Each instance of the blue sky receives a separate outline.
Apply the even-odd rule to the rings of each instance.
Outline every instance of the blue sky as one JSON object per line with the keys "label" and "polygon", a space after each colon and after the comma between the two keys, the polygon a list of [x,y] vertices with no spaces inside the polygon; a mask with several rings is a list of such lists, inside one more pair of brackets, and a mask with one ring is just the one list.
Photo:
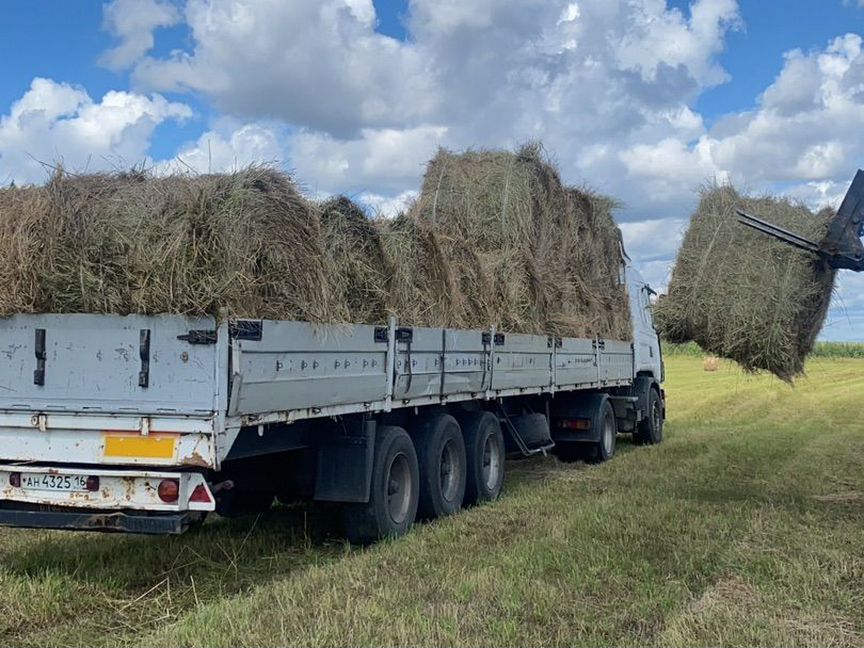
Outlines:
{"label": "blue sky", "polygon": [[[864,165],[864,56],[861,52],[864,11],[859,0],[640,0],[412,0],[284,0],[24,0],[6,1],[0,33],[0,181],[38,181],[44,172],[34,160],[59,159],[88,168],[141,163],[216,169],[258,160],[283,164],[313,193],[349,192],[375,210],[394,211],[417,190],[425,162],[437,146],[512,146],[528,139],[542,139],[569,182],[583,183],[621,198],[626,208],[618,215],[631,253],[654,284],[664,285],[679,237],[703,181],[728,179],[752,191],[782,190],[815,206],[838,201],[856,168]],[[864,280],[844,276],[824,337],[864,340]]]}
{"label": "blue sky", "polygon": [[[97,64],[99,55],[112,44],[112,37],[102,29],[103,0],[78,0],[71,2],[56,0],[10,0],[4,3],[4,19],[0,26],[0,53],[3,73],[0,79],[0,106],[8,106],[24,92],[35,75],[83,85],[93,97],[129,83],[128,74],[109,71]],[[834,0],[745,0],[739,4],[744,26],[730,33],[719,59],[732,78],[730,82],[708,90],[700,96],[696,105],[709,121],[727,113],[751,108],[757,96],[781,70],[783,53],[796,48],[806,50],[821,47],[831,38],[847,31],[861,31],[864,26],[864,11],[852,1]],[[377,32],[402,40],[410,38],[405,24],[408,14],[408,0],[373,0],[378,19]],[[167,55],[170,51],[190,45],[189,29],[184,25],[159,30],[153,55]],[[161,134],[156,146],[176,147],[177,139],[192,136],[201,123]],[[691,3],[687,0],[673,0],[667,3],[688,16]],[[209,112],[199,101],[195,108],[206,118]]]}

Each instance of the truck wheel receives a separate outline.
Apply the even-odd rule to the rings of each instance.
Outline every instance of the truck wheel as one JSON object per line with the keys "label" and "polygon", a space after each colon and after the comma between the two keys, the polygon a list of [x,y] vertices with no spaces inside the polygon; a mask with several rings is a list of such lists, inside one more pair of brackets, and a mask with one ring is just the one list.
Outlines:
{"label": "truck wheel", "polygon": [[388,537],[398,537],[407,533],[415,519],[418,505],[419,475],[417,456],[411,439],[402,427],[382,426],[377,429],[370,492],[369,503],[347,504],[344,509],[347,537],[351,543],[367,545]]}
{"label": "truck wheel", "polygon": [[600,435],[598,440],[591,444],[588,455],[586,459],[589,463],[599,463],[607,461],[614,455],[617,435],[617,425],[613,408],[608,398],[604,396],[599,402],[599,406],[594,417],[594,425],[599,429]]}
{"label": "truck wheel", "polygon": [[466,450],[461,428],[455,418],[447,414],[434,414],[422,419],[413,435],[417,451],[420,474],[418,517],[425,519],[432,519],[453,514],[460,510],[464,497],[466,482]]}
{"label": "truck wheel", "polygon": [[505,475],[505,450],[504,439],[498,419],[494,414],[485,411],[466,414],[460,419],[464,436],[466,449],[467,473],[464,502],[466,506],[497,499],[501,491]]}
{"label": "truck wheel", "polygon": [[649,387],[648,410],[644,419],[638,423],[637,429],[634,433],[634,441],[640,445],[653,445],[662,442],[663,438],[663,424],[662,405],[657,390]]}

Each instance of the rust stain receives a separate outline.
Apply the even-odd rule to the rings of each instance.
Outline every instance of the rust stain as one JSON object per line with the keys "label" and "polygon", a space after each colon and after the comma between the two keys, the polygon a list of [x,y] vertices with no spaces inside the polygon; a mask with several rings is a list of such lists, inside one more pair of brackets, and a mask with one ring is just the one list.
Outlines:
{"label": "rust stain", "polygon": [[181,459],[182,464],[191,466],[209,468],[210,464],[197,450],[193,450],[191,454]]}

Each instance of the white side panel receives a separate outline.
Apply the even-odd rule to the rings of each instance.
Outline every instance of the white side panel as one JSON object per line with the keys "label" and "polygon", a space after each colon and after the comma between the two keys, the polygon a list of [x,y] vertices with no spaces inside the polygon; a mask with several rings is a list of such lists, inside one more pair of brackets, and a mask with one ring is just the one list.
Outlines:
{"label": "white side panel", "polygon": [[375,327],[362,325],[313,325],[308,323],[264,320],[261,340],[234,340],[234,365],[229,410],[231,416],[257,414],[352,404],[358,405],[358,412],[368,408],[362,404],[383,401],[386,395],[387,340],[375,341]]}
{"label": "white side panel", "polygon": [[608,383],[632,380],[634,376],[632,343],[610,340],[601,340],[599,344],[600,372],[601,382]]}
{"label": "white side panel", "polygon": [[573,338],[563,338],[556,350],[556,389],[582,384],[598,383],[600,379],[600,374],[597,360],[596,347],[593,340]]}
{"label": "white side panel", "polygon": [[[190,344],[177,338],[193,330],[216,330],[213,318],[193,318],[172,315],[160,316],[131,315],[127,316],[79,314],[53,315],[27,314],[0,320],[0,410],[96,412],[157,414],[164,413],[196,414],[211,413],[217,409],[218,380],[225,378],[217,375],[217,353],[228,346],[224,339],[217,344]],[[149,331],[149,368],[142,357],[141,331]],[[39,335],[44,336],[44,356],[41,362],[37,356]],[[44,384],[40,384],[34,373],[41,365]],[[147,369],[147,386],[140,385],[141,371]]]}
{"label": "white side panel", "polygon": [[394,403],[413,403],[414,399],[464,394],[480,393],[487,387],[490,379],[489,354],[489,344],[483,345],[483,332],[478,330],[460,330],[416,327],[413,332],[410,348],[406,342],[399,342],[396,360],[396,378],[394,382]]}
{"label": "white side panel", "polygon": [[492,379],[492,390],[498,390],[535,388],[552,389],[552,368],[553,346],[551,339],[544,336],[508,333],[504,335],[503,343],[494,345]]}

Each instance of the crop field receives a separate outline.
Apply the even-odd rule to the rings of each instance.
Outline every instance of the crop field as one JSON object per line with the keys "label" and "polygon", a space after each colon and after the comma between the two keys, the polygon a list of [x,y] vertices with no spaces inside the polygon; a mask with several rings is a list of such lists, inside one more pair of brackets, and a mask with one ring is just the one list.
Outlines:
{"label": "crop field", "polygon": [[407,538],[364,549],[349,548],[340,538],[336,509],[306,506],[277,509],[257,518],[210,521],[199,531],[179,539],[0,530],[0,645],[472,645],[864,645],[864,424],[861,417],[864,358],[818,357],[808,363],[808,376],[791,387],[772,377],[746,375],[726,362],[715,372],[704,372],[701,354],[674,353],[667,361],[668,424],[663,445],[638,449],[622,436],[613,462],[599,466],[565,465],[552,458],[510,463],[503,499],[447,520],[420,526]]}

